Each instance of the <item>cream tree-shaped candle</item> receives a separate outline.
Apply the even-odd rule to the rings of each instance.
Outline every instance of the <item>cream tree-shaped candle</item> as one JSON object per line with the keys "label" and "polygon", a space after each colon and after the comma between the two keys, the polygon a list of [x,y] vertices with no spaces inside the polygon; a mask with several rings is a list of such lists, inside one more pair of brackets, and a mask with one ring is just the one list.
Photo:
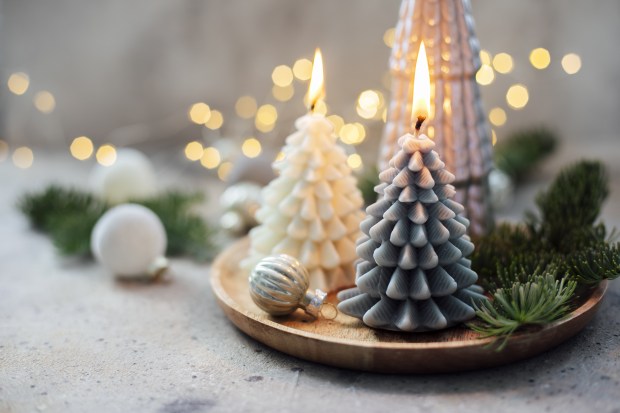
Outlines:
{"label": "cream tree-shaped candle", "polygon": [[308,270],[310,277],[310,288],[318,288],[328,291],[352,285],[354,281],[353,263],[357,259],[355,241],[360,236],[359,228],[363,215],[363,199],[356,180],[346,162],[347,157],[342,147],[337,144],[332,124],[321,114],[313,113],[314,106],[324,94],[322,61],[320,50],[316,50],[309,90],[310,113],[298,119],[295,124],[297,130],[286,139],[286,144],[282,150],[284,157],[272,165],[279,175],[262,190],[262,205],[257,214],[259,225],[250,232],[251,245],[249,256],[241,265],[249,271],[264,257],[274,254],[286,254],[297,258]]}

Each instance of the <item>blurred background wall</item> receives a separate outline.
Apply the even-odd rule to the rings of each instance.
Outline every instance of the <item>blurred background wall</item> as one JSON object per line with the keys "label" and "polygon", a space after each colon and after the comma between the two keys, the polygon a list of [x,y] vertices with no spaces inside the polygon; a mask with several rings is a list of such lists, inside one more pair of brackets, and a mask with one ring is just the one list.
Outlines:
{"label": "blurred background wall", "polygon": [[[240,140],[243,135],[256,135],[267,145],[276,145],[291,131],[293,119],[304,113],[302,98],[308,84],[294,81],[295,93],[288,102],[279,102],[271,95],[273,67],[293,64],[301,57],[311,59],[315,46],[323,48],[329,113],[337,113],[348,122],[360,122],[367,128],[366,146],[377,145],[383,124],[381,120],[366,120],[356,114],[356,101],[362,90],[375,89],[388,93],[387,71],[389,30],[397,21],[400,0],[325,0],[303,1],[277,0],[172,0],[104,0],[3,0],[0,9],[0,48],[1,106],[0,137],[10,149],[23,144],[34,148],[67,147],[75,136],[86,135],[97,144],[110,143],[120,146],[149,142],[177,142],[184,144],[191,139],[216,140],[221,137]],[[620,0],[579,1],[573,0],[472,0],[479,42],[492,57],[503,51],[511,55],[514,65],[509,74],[496,73],[492,83],[481,88],[487,112],[496,107],[504,109],[508,118],[504,126],[493,126],[499,139],[512,130],[541,123],[556,128],[565,141],[617,142],[620,128],[620,54],[617,49],[620,38]],[[278,121],[271,133],[256,132],[252,119],[241,119],[235,112],[235,103],[242,94],[254,97],[259,105],[271,102],[278,111]],[[223,114],[223,124],[214,131],[190,122],[187,109],[195,102],[204,102]],[[522,110],[513,110],[506,103],[506,91],[516,82],[527,86],[530,100]],[[550,51],[550,65],[544,70],[535,69],[529,60],[531,50],[541,47]],[[10,92],[10,75],[19,71],[28,75],[27,88],[21,95]],[[576,73],[568,74],[561,61],[568,52],[578,54],[582,64]]]}

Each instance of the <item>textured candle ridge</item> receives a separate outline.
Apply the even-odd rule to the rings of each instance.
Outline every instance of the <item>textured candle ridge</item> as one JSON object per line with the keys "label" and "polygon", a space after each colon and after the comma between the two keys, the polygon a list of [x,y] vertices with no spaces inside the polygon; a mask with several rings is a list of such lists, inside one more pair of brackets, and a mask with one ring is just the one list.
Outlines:
{"label": "textured candle ridge", "polygon": [[466,257],[473,252],[474,246],[466,234],[468,220],[461,216],[464,207],[451,199],[454,195],[453,183],[454,175],[444,169],[445,165],[434,150],[435,143],[423,135],[418,137],[408,134],[398,141],[402,148],[392,158],[386,170],[380,174],[382,182],[376,189],[380,199],[366,209],[368,215],[361,223],[362,236],[356,245],[360,260],[357,264],[356,287],[340,292],[338,309],[343,313],[359,318],[369,327],[412,332],[443,329],[471,319],[475,314],[473,303],[485,299],[480,288],[476,286],[477,276]]}
{"label": "textured candle ridge", "polygon": [[[250,256],[241,263],[248,272],[263,258],[273,254],[286,254],[297,258],[309,272],[310,288],[328,291],[352,285],[354,281],[354,262],[357,258],[356,251],[356,241],[360,235],[360,224],[364,216],[362,210],[363,200],[355,178],[347,164],[347,155],[337,143],[332,124],[323,115],[306,115],[296,121],[297,131],[289,136],[283,149],[284,158],[272,164],[278,176],[262,190],[263,203],[257,214],[259,225],[250,232]],[[378,216],[382,218],[383,210]]]}

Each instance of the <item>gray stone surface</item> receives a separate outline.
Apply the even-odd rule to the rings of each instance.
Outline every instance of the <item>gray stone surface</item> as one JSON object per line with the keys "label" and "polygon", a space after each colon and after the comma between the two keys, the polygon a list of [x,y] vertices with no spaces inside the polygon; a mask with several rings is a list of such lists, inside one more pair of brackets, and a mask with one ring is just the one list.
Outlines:
{"label": "gray stone surface", "polygon": [[[52,181],[83,184],[89,165],[70,159],[65,153],[39,156],[30,170],[18,170],[7,161],[0,163],[0,412],[161,412],[165,413],[232,412],[389,411],[426,412],[523,412],[620,412],[620,365],[620,282],[613,283],[597,317],[581,334],[561,346],[533,359],[499,368],[461,374],[416,376],[380,375],[341,370],[310,363],[278,353],[245,336],[227,321],[215,302],[209,283],[209,266],[183,259],[173,259],[174,279],[166,284],[145,285],[116,282],[93,262],[59,259],[46,236],[33,232],[13,204],[22,192],[41,187]],[[590,156],[603,158],[609,165],[614,189],[603,214],[609,224],[620,226],[620,172],[617,137],[602,146],[591,146]],[[524,186],[505,217],[515,218],[530,204],[534,193],[563,165],[588,150],[583,148],[564,149],[538,174],[540,182]],[[210,211],[222,186],[210,180],[161,166],[157,170],[166,182],[177,182],[211,191],[212,201],[205,211]]]}

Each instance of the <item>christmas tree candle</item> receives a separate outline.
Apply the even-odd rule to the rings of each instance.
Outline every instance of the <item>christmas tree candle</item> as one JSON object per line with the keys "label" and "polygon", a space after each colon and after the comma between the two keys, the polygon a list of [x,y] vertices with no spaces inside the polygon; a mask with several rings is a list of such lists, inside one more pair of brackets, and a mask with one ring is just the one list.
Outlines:
{"label": "christmas tree candle", "polygon": [[399,140],[399,150],[391,159],[387,168],[379,176],[382,183],[376,189],[381,199],[367,208],[368,217],[363,221],[361,228],[364,235],[358,242],[357,252],[361,259],[357,266],[356,287],[340,292],[338,309],[344,313],[361,319],[370,327],[413,332],[442,329],[473,318],[475,314],[473,303],[485,299],[480,288],[474,285],[478,278],[467,257],[475,247],[466,234],[469,221],[461,215],[464,210],[463,206],[452,200],[456,191],[451,184],[455,178],[434,150],[435,143],[419,131],[428,114],[430,85],[423,43],[416,66],[414,107],[415,135],[405,134]]}
{"label": "christmas tree candle", "polygon": [[249,257],[241,264],[250,271],[263,257],[274,254],[286,254],[297,258],[309,273],[310,288],[318,288],[328,291],[352,285],[354,280],[354,269],[353,262],[357,259],[355,242],[359,235],[359,228],[363,215],[361,209],[363,202],[356,180],[347,164],[345,151],[337,143],[332,124],[321,114],[313,113],[314,107],[323,94],[323,78],[321,54],[317,49],[309,90],[310,113],[298,119],[295,124],[297,130],[287,138],[283,149],[284,157],[273,164],[279,176],[262,190],[262,205],[257,214],[259,225],[250,232],[251,245]]}

